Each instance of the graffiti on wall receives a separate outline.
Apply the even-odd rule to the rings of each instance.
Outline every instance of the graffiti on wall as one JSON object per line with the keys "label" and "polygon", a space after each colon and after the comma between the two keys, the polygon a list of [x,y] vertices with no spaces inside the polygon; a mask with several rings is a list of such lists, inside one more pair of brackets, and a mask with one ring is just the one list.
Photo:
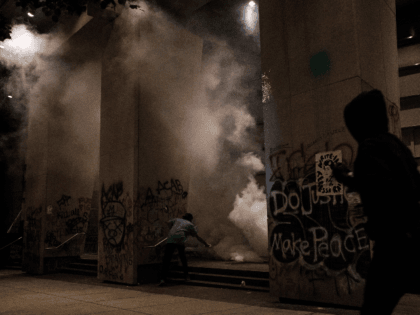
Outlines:
{"label": "graffiti on wall", "polygon": [[41,250],[42,219],[42,207],[28,207],[25,212],[26,214],[26,218],[24,224],[23,254],[22,269],[28,272],[32,272],[39,273]]}
{"label": "graffiti on wall", "polygon": [[186,213],[187,197],[188,193],[184,189],[180,181],[172,179],[164,182],[159,181],[154,189],[150,187],[146,189],[146,194],[140,198],[140,212],[139,233],[136,240],[138,244],[147,245],[153,245],[162,238],[166,236],[162,223],[164,224],[172,218],[181,216]]}
{"label": "graffiti on wall", "polygon": [[37,249],[39,250],[41,238],[42,218],[42,207],[35,208],[30,206],[27,210],[27,218],[25,223],[26,225],[25,229],[26,235],[26,242],[25,247],[29,249]]}
{"label": "graffiti on wall", "polygon": [[129,271],[129,267],[133,265],[133,217],[132,213],[133,209],[133,201],[128,192],[124,192],[124,186],[122,181],[114,183],[107,188],[103,184],[101,194],[101,212],[99,242],[99,250],[103,252],[99,257],[99,273],[104,276],[107,280],[114,281],[123,281],[128,275]]}
{"label": "graffiti on wall", "polygon": [[[60,199],[56,201],[56,207],[50,206],[48,207],[52,210],[48,213],[46,222],[45,247],[49,249],[48,256],[77,256],[81,254],[82,247],[84,238],[79,236],[78,238],[66,243],[64,242],[76,234],[86,232],[88,223],[88,219],[90,212],[91,202],[91,198],[73,198],[67,195],[62,195]],[[53,271],[55,265],[60,265],[63,258],[53,260],[52,257],[45,266],[48,272]],[[56,249],[60,244],[65,243],[64,245]]]}
{"label": "graffiti on wall", "polygon": [[98,227],[99,223],[98,216],[99,215],[98,211],[100,207],[100,189],[94,189],[92,196],[92,200],[90,212],[89,217],[88,228],[86,233],[86,237],[84,249],[84,253],[92,253],[98,254]]}
{"label": "graffiti on wall", "polygon": [[133,255],[138,252],[140,258],[139,263],[156,263],[161,261],[163,254],[163,247],[149,248],[145,247],[155,244],[166,236],[168,231],[165,222],[172,218],[181,216],[186,212],[187,200],[187,193],[179,180],[173,179],[166,181],[158,181],[155,187],[148,187],[141,190],[134,201],[124,189],[123,182],[117,182],[106,188],[102,187],[101,201],[100,238],[100,247],[104,257],[99,262],[99,273],[109,280],[114,281],[126,281],[127,274],[134,262]]}
{"label": "graffiti on wall", "polygon": [[270,276],[275,286],[282,292],[291,297],[314,296],[330,281],[338,296],[352,293],[363,283],[370,257],[370,242],[363,227],[366,222],[358,194],[345,189],[319,190],[320,182],[325,187],[330,174],[324,167],[331,161],[337,162],[342,159],[343,163],[350,166],[353,162],[353,151],[351,145],[344,143],[330,149],[326,142],[326,152],[309,154],[303,145],[297,150],[287,154],[286,150],[280,150],[270,155],[270,165],[274,174],[271,179],[273,183],[269,192],[269,204],[270,230],[269,241],[271,253],[270,266]]}
{"label": "graffiti on wall", "polygon": [[125,233],[126,219],[126,210],[120,198],[123,193],[123,186],[122,182],[110,186],[107,192],[103,188],[102,195],[102,206],[103,216],[100,222],[104,232],[104,236],[106,240],[106,245],[113,247],[119,247],[123,246],[123,242]]}
{"label": "graffiti on wall", "polygon": [[[271,183],[279,179],[290,179],[288,178],[296,179],[305,177],[305,176],[315,172],[315,157],[316,153],[311,153],[310,149],[313,144],[305,146],[301,144],[300,148],[289,153],[289,148],[283,148],[271,153],[269,157],[270,168],[273,174],[270,179]],[[354,156],[353,147],[349,144],[343,143],[330,149],[329,142],[324,142],[325,151],[342,151],[342,163],[345,165],[349,165],[353,162]]]}
{"label": "graffiti on wall", "polygon": [[52,212],[47,221],[47,230],[45,242],[47,247],[57,246],[57,244],[62,242],[68,237],[77,233],[81,233],[86,231],[87,227],[91,204],[91,198],[80,198],[73,200],[71,196],[62,195],[62,197],[56,202],[57,206]]}
{"label": "graffiti on wall", "polygon": [[325,152],[319,153],[315,155],[316,165],[315,173],[316,171],[317,194],[318,196],[333,195],[339,195],[343,193],[343,185],[336,180],[333,176],[333,168],[332,166],[338,163],[341,163],[342,161],[341,151],[331,151],[329,152]]}
{"label": "graffiti on wall", "polygon": [[167,236],[168,228],[166,224],[170,219],[181,216],[187,212],[187,200],[188,192],[184,188],[180,180],[176,179],[171,179],[167,181],[158,181],[155,187],[148,187],[140,193],[137,204],[139,213],[138,226],[135,242],[139,252],[145,253],[139,257],[140,263],[160,263],[163,257],[163,247],[159,246],[152,248],[144,248],[148,246],[155,244]]}

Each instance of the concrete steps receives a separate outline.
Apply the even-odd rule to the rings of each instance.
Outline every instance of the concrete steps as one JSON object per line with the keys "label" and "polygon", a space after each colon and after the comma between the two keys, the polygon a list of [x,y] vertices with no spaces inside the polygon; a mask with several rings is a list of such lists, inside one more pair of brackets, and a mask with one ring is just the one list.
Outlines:
{"label": "concrete steps", "polygon": [[185,281],[181,265],[176,267],[169,272],[169,279],[171,282],[182,283],[189,285],[201,286],[216,287],[235,289],[251,291],[256,291],[269,292],[269,276],[268,272],[244,270],[195,267],[189,267],[190,281]]}
{"label": "concrete steps", "polygon": [[98,260],[93,258],[78,258],[73,262],[69,264],[65,267],[61,269],[61,272],[71,274],[76,274],[80,275],[97,277]]}
{"label": "concrete steps", "polygon": [[20,234],[16,233],[3,233],[0,237],[0,269],[8,269],[17,270],[22,269],[22,251],[23,241]]}
{"label": "concrete steps", "polygon": [[5,263],[5,264],[0,266],[0,269],[19,270],[23,269],[22,268],[22,261],[20,260],[10,260]]}
{"label": "concrete steps", "polygon": [[[256,291],[269,292],[269,273],[265,271],[246,270],[246,266],[241,269],[234,265],[229,265],[222,268],[213,268],[209,266],[218,266],[222,262],[212,261],[202,261],[198,263],[195,261],[191,261],[189,267],[190,280],[186,282],[183,275],[182,266],[172,266],[167,279],[172,283],[176,283],[195,286],[201,286],[236,289],[251,291]],[[97,270],[98,262],[93,255],[91,258],[80,258],[71,263],[61,270],[62,273],[76,274],[95,277],[97,276]]]}

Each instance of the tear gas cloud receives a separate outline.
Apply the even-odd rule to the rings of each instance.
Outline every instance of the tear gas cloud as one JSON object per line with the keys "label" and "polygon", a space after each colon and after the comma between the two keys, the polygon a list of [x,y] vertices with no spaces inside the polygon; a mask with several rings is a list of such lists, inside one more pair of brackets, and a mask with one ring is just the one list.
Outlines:
{"label": "tear gas cloud", "polygon": [[[192,148],[195,163],[191,176],[189,202],[189,211],[195,214],[200,234],[214,245],[213,249],[216,256],[226,260],[247,261],[263,261],[260,257],[267,253],[267,231],[265,195],[257,187],[253,176],[264,169],[261,159],[261,148],[258,142],[254,140],[252,133],[256,127],[255,118],[250,114],[248,97],[251,91],[243,86],[242,81],[247,75],[248,68],[236,60],[234,51],[225,42],[212,38],[213,49],[203,59],[203,68],[202,73],[203,87],[191,120],[196,121],[196,117],[203,117],[211,122],[214,130],[219,132],[209,133],[197,124],[192,124],[190,134],[191,144],[202,143]],[[256,236],[261,237],[260,241],[255,242],[251,239]],[[208,149],[204,149],[204,155],[200,148],[209,145]],[[242,191],[243,197],[237,197]],[[265,221],[263,225],[255,223]],[[255,220],[256,215],[260,220]],[[194,130],[200,130],[197,134]]]}
{"label": "tear gas cloud", "polygon": [[[256,108],[262,103],[255,90],[249,83],[259,77],[259,61],[234,46],[225,38],[208,30],[206,21],[202,19],[195,23],[194,32],[204,38],[205,49],[203,54],[201,79],[197,86],[192,105],[187,109],[174,109],[181,111],[186,110],[186,118],[181,127],[173,122],[166,113],[159,113],[168,126],[182,142],[193,162],[189,190],[188,211],[194,214],[200,235],[215,247],[210,251],[217,257],[239,261],[262,261],[261,257],[267,256],[267,231],[265,195],[254,179],[256,173],[263,170],[261,144],[256,139]],[[38,35],[22,25],[13,30],[17,36],[29,39],[37,50],[22,52],[24,56],[20,58],[13,54],[1,54],[2,62],[9,66],[16,66],[15,79],[23,88],[18,92],[26,97],[22,108],[29,111],[30,119],[27,159],[34,159],[32,165],[42,165],[42,137],[46,137],[46,121],[49,129],[48,140],[53,143],[54,152],[49,152],[48,168],[55,173],[70,177],[72,183],[82,183],[80,191],[92,190],[99,163],[100,90],[100,58],[82,61],[64,53],[52,54],[45,48],[53,46],[51,42],[61,39]],[[153,58],[163,58],[176,62],[176,56],[172,56],[169,48],[163,57],[149,54],[159,42],[152,36],[145,41],[151,45],[138,45],[138,41],[130,40],[139,23],[164,35],[166,29],[173,28],[175,22],[159,10],[143,2],[138,2],[143,10],[125,10],[115,22],[113,36],[119,36],[117,42],[118,52],[108,67],[121,66],[130,74],[134,74],[133,68],[138,67],[146,55],[148,62],[153,62]],[[168,65],[160,75],[176,75]],[[10,49],[18,47],[17,43],[7,44]],[[247,46],[249,42],[245,38],[242,44]],[[161,38],[162,43],[171,38]],[[26,29],[30,34],[21,31]]]}
{"label": "tear gas cloud", "polygon": [[[256,130],[256,119],[261,117],[255,108],[260,106],[261,101],[255,91],[258,87],[252,82],[259,73],[259,57],[255,58],[252,48],[248,53],[241,48],[248,46],[255,47],[246,36],[236,38],[237,43],[233,44],[223,36],[219,36],[205,28],[209,23],[202,14],[194,23],[194,31],[206,40],[202,68],[202,86],[194,114],[191,115],[193,122],[198,117],[206,117],[218,132],[210,133],[196,124],[190,131],[193,139],[192,143],[202,143],[192,149],[195,161],[190,188],[189,211],[195,214],[199,232],[206,240],[214,245],[213,249],[216,256],[228,260],[261,262],[262,258],[268,256],[267,215],[266,197],[262,188],[258,187],[254,177],[257,172],[265,171],[261,161],[263,154],[261,150],[262,145],[255,136]],[[252,8],[252,14],[247,13],[250,33],[244,35],[258,35],[257,24],[250,25],[258,19],[257,8]],[[200,150],[208,143],[211,150]],[[197,134],[192,130],[200,130]]]}
{"label": "tear gas cloud", "polygon": [[[11,70],[12,74],[5,86],[7,93],[12,95],[13,111],[25,117],[19,129],[19,143],[14,151],[9,153],[9,160],[22,161],[25,157],[29,162],[27,172],[29,176],[34,172],[42,170],[45,159],[48,159],[48,171],[59,176],[64,180],[72,178],[73,182],[77,182],[77,190],[86,191],[87,187],[93,187],[93,180],[98,171],[99,154],[100,70],[100,63],[82,62],[72,62],[71,56],[66,56],[66,45],[61,45],[63,38],[52,34],[39,35],[27,25],[21,24],[13,27],[10,39],[4,41],[3,48],[0,52],[2,64]],[[44,145],[48,141],[55,149],[46,151]],[[91,192],[85,197],[92,197]],[[58,50],[51,47],[60,47]],[[8,165],[13,167],[12,162]]]}
{"label": "tear gas cloud", "polygon": [[28,67],[46,48],[47,43],[49,39],[48,35],[41,36],[30,30],[28,26],[23,24],[19,25],[14,25],[11,32],[11,39],[6,39],[1,46],[5,47],[1,51],[1,61],[5,63],[8,67],[14,65],[20,67]]}
{"label": "tear gas cloud", "polygon": [[5,161],[7,165],[7,170],[9,175],[18,175],[22,170],[22,166],[25,155],[26,145],[25,146],[28,106],[29,96],[32,85],[35,78],[34,71],[36,67],[37,58],[38,54],[44,50],[47,40],[47,36],[41,36],[34,33],[25,25],[14,25],[11,31],[11,39],[7,39],[1,44],[0,55],[1,68],[7,69],[8,75],[2,78],[3,97],[8,96],[0,105],[3,117],[8,117],[9,130],[3,130],[0,139],[0,151],[2,155],[0,159]]}
{"label": "tear gas cloud", "polygon": [[[194,101],[189,104],[182,127],[165,111],[160,114],[168,129],[173,131],[182,142],[192,161],[192,166],[188,198],[188,211],[193,213],[201,236],[213,245],[212,254],[223,259],[242,261],[262,261],[261,257],[268,256],[267,246],[267,219],[265,197],[262,189],[257,186],[254,176],[257,172],[263,171],[261,143],[256,140],[256,117],[250,113],[261,103],[255,90],[249,83],[259,77],[259,59],[232,46],[227,39],[217,35],[206,29],[207,21],[201,16],[195,20],[192,31],[204,39],[204,50],[202,60],[201,78],[193,96]],[[157,54],[153,48],[161,42],[155,40],[160,37],[162,42],[171,43],[170,33],[173,28],[179,27],[169,16],[152,6],[140,1],[141,10],[124,11],[114,27],[120,51],[110,66],[124,65],[127,73],[132,73],[133,66],[146,60],[149,64],[163,60],[177,60],[176,55],[171,55],[171,48]],[[132,30],[138,30],[138,22],[148,30],[142,34],[142,41],[130,40]],[[165,64],[165,75],[176,76],[169,64]],[[198,244],[191,238],[188,245],[193,246]],[[249,45],[250,41],[247,37],[244,41]],[[178,110],[171,108],[171,113]]]}

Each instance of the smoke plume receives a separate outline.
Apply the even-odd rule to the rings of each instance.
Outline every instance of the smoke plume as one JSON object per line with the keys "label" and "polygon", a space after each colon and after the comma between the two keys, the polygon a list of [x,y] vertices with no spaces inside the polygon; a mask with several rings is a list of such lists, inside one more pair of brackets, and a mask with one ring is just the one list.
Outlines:
{"label": "smoke plume", "polygon": [[[87,196],[82,191],[91,190],[93,179],[98,171],[99,154],[100,98],[100,63],[90,62],[88,53],[85,58],[71,58],[71,44],[62,44],[63,38],[52,33],[40,35],[28,25],[20,24],[13,27],[10,39],[3,42],[1,52],[1,63],[12,72],[5,86],[6,94],[11,96],[14,114],[23,117],[18,129],[14,135],[8,135],[8,142],[14,137],[16,141],[13,151],[8,151],[9,160],[16,161],[15,166],[22,167],[24,157],[28,164],[28,175],[32,176],[34,172],[44,172],[43,167],[48,167],[48,173],[60,176],[64,185],[70,177],[77,185],[68,185],[67,190],[73,189],[74,195]],[[89,47],[82,47],[79,51],[89,50]],[[13,163],[9,163],[9,168],[13,170]]]}
{"label": "smoke plume", "polygon": [[209,242],[213,244],[213,255],[226,260],[262,262],[267,255],[267,219],[265,195],[262,188],[259,188],[254,177],[257,172],[263,171],[261,144],[255,139],[256,123],[255,106],[261,102],[250,83],[258,72],[258,66],[249,61],[252,56],[247,56],[239,49],[224,40],[199,28],[197,21],[194,26],[196,32],[205,39],[205,45],[202,69],[202,91],[190,120],[197,122],[191,130],[192,143],[197,145],[192,147],[192,153],[195,161],[191,180],[189,206],[190,212],[194,213],[200,234]]}
{"label": "smoke plume", "polygon": [[[166,111],[159,113],[169,129],[174,131],[174,136],[180,139],[192,162],[188,199],[189,212],[193,213],[199,234],[214,246],[211,252],[216,258],[239,261],[262,261],[262,257],[267,256],[266,205],[263,190],[256,183],[254,176],[263,169],[261,143],[257,141],[256,122],[261,101],[254,81],[259,79],[259,60],[255,58],[255,52],[258,48],[254,38],[247,33],[236,38],[237,44],[211,29],[208,16],[204,16],[196,15],[194,26],[189,29],[204,39],[201,79],[194,96],[194,102],[186,112],[186,118],[181,128]],[[46,120],[54,132],[48,135],[48,140],[54,148],[48,166],[54,172],[67,176],[66,171],[81,177],[71,181],[85,183],[86,188],[94,182],[93,178],[97,170],[99,150],[100,72],[99,62],[85,58],[72,60],[66,57],[66,47],[51,55],[56,38],[38,35],[22,24],[12,31],[12,41],[2,53],[2,62],[9,67],[15,67],[9,88],[19,100],[22,95],[21,110],[31,116],[28,144],[28,158],[35,160],[44,154],[38,138]],[[153,34],[171,34],[164,31],[178,27],[174,21],[160,10],[144,2],[138,2],[142,10],[125,10],[114,24],[115,47],[119,47],[116,57],[107,67],[123,67],[127,73],[134,73],[132,69],[144,63],[152,63],[160,58],[176,61],[176,57],[168,48],[163,55],[154,55],[153,48],[161,42],[170,42],[171,38],[162,38],[158,42]],[[146,34],[141,46],[135,41],[131,41],[133,30],[137,30],[138,22],[152,32]],[[159,81],[159,75],[176,75],[168,62],[163,70],[150,79]],[[18,46],[19,39],[33,44],[24,47]],[[12,49],[16,49],[24,55],[19,57]],[[237,19],[233,18],[231,23],[238,23]],[[186,109],[169,109],[182,111]]]}
{"label": "smoke plume", "polygon": [[12,176],[21,173],[23,161],[26,151],[25,138],[26,140],[26,130],[28,119],[28,104],[30,97],[31,89],[37,79],[37,66],[39,54],[44,51],[48,40],[47,36],[42,36],[35,33],[26,25],[20,24],[13,27],[11,33],[11,39],[8,39],[1,43],[0,56],[0,60],[1,66],[7,74],[3,76],[2,81],[1,106],[0,104],[1,115],[4,120],[0,136],[0,146],[1,158],[7,165],[7,173]]}
{"label": "smoke plume", "polygon": [[[255,39],[247,33],[242,34],[243,38],[242,42],[235,46],[225,37],[210,29],[208,16],[199,12],[189,30],[204,39],[201,75],[195,94],[185,113],[185,119],[181,126],[172,118],[183,109],[171,107],[159,113],[160,118],[181,142],[191,160],[191,175],[188,196],[188,211],[193,213],[200,235],[215,246],[211,253],[216,257],[228,260],[245,261],[261,261],[260,256],[266,256],[267,248],[266,214],[265,197],[261,189],[257,185],[253,175],[263,170],[261,146],[256,137],[256,109],[261,102],[260,96],[255,89],[255,79],[259,80],[259,59],[255,57]],[[109,68],[123,66],[129,76],[134,65],[139,65],[144,75],[148,74],[149,69],[156,69],[162,60],[179,61],[170,48],[163,52],[159,47],[161,41],[171,45],[170,33],[177,28],[182,28],[169,16],[157,8],[144,2],[138,2],[142,10],[125,10],[114,25],[115,47],[120,47],[118,54],[109,64]],[[161,73],[151,72],[152,80],[158,82],[160,75],[177,77],[169,61]],[[143,28],[145,32],[140,32],[141,40],[130,40],[133,32]],[[240,31],[241,27],[233,16],[230,22]],[[253,48],[249,54],[242,48],[249,47],[250,42]],[[187,244],[194,246],[199,245],[193,239]]]}

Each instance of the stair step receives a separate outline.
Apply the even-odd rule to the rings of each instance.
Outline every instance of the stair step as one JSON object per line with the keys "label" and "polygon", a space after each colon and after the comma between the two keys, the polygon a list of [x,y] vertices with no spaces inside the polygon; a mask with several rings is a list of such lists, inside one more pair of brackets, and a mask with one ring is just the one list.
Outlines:
{"label": "stair step", "polygon": [[75,262],[68,264],[68,266],[67,267],[75,269],[83,270],[87,270],[96,272],[98,267],[97,264],[88,264],[76,262]]}
{"label": "stair step", "polygon": [[[219,274],[211,274],[203,273],[189,272],[191,280],[196,280],[202,282],[211,282],[229,284],[236,285],[240,285],[244,281],[247,286],[266,288],[269,288],[269,281],[267,277],[267,279],[247,277],[228,276],[224,276]],[[184,277],[183,272],[171,272],[170,277],[181,279]]]}
{"label": "stair step", "polygon": [[92,276],[97,277],[97,270],[93,271],[82,269],[73,268],[69,267],[66,267],[59,270],[63,273],[74,274],[81,275]]}
{"label": "stair step", "polygon": [[[168,279],[173,283],[195,286],[202,286],[219,288],[234,289],[252,291],[269,292],[269,273],[262,271],[215,268],[199,267],[189,267],[190,281],[185,281],[184,278],[182,266],[178,265],[178,260],[174,259],[169,275]],[[76,274],[90,276],[97,276],[98,260],[91,257],[86,258],[81,258],[76,260],[61,270],[63,273]],[[245,281],[245,286],[241,286],[242,281]]]}
{"label": "stair step", "polygon": [[[248,278],[269,279],[269,272],[257,271],[242,270],[226,269],[208,268],[204,267],[188,267],[189,271],[193,273],[210,274],[223,275],[231,277],[244,277]],[[176,271],[182,271],[182,266],[178,266],[173,269]]]}
{"label": "stair step", "polygon": [[22,268],[22,266],[20,265],[13,265],[5,264],[7,265],[0,266],[0,269],[18,270],[21,270]]}
{"label": "stair step", "polygon": [[98,264],[98,260],[96,259],[90,259],[78,258],[74,260],[73,263],[83,264],[88,265],[93,265],[97,266]]}
{"label": "stair step", "polygon": [[196,286],[201,286],[219,288],[235,289],[239,290],[254,291],[265,292],[269,292],[269,288],[259,287],[247,285],[243,287],[240,285],[230,284],[226,283],[210,282],[196,280],[192,280],[188,281],[178,279],[170,278],[169,276],[168,280],[169,279],[171,283],[182,284]]}

